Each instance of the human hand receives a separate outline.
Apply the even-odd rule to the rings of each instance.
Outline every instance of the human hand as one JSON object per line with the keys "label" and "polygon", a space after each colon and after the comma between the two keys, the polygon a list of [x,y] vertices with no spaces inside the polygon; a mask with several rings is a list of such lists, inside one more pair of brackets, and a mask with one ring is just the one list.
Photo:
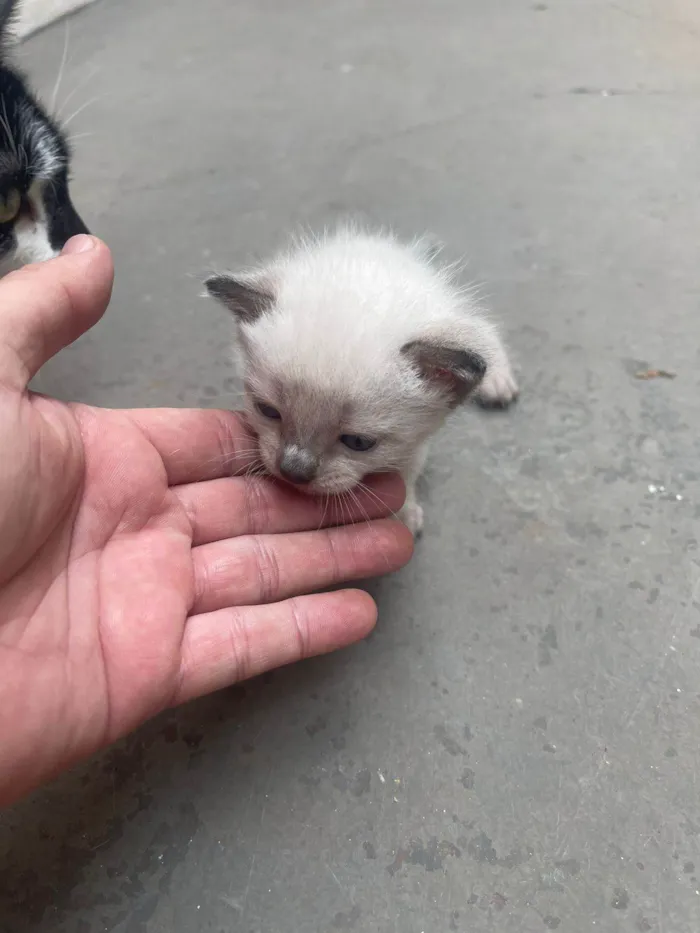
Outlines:
{"label": "human hand", "polygon": [[44,362],[94,324],[108,306],[113,270],[108,250],[99,240],[82,236],[70,241],[60,258],[12,274],[0,282],[0,784],[0,804],[7,804],[74,762],[112,742],[164,708],[304,657],[329,651],[364,637],[374,625],[377,611],[369,595],[354,589],[304,596],[320,587],[395,570],[411,558],[412,536],[399,521],[379,520],[401,506],[404,491],[398,478],[382,477],[334,518],[353,524],[321,529],[325,513],[320,503],[266,479],[245,477],[252,442],[237,414],[210,410],[107,410],[68,404],[30,392],[26,385]]}

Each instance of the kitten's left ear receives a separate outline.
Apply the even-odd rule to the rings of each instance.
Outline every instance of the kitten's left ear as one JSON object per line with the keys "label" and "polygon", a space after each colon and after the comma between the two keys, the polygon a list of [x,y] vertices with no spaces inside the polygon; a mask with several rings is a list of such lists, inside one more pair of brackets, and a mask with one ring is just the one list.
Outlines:
{"label": "kitten's left ear", "polygon": [[215,275],[207,279],[204,284],[210,296],[216,299],[231,311],[241,324],[252,324],[274,305],[274,295],[263,286],[252,282],[226,275]]}
{"label": "kitten's left ear", "polygon": [[424,379],[447,396],[450,407],[454,407],[466,399],[477,387],[486,374],[487,364],[483,357],[476,352],[442,345],[424,340],[414,340],[402,347],[402,354],[409,358]]}

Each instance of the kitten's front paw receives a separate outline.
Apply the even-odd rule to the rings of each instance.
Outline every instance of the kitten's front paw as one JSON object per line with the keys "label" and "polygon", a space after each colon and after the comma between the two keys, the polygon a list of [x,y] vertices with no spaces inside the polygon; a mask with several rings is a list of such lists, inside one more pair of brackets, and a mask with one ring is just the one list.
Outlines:
{"label": "kitten's front paw", "polygon": [[406,502],[398,514],[401,520],[411,532],[415,538],[419,537],[423,530],[423,508],[416,502]]}
{"label": "kitten's front paw", "polygon": [[506,408],[516,400],[519,394],[519,389],[513,373],[509,366],[491,369],[486,375],[476,391],[475,397],[478,404],[486,408]]}

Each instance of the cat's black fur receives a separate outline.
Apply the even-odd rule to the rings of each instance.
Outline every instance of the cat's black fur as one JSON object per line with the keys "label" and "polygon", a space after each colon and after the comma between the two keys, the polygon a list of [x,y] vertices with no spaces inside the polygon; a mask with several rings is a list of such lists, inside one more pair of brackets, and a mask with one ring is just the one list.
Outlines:
{"label": "cat's black fur", "polygon": [[68,143],[57,123],[49,116],[29,89],[25,78],[10,61],[11,30],[19,5],[18,0],[0,0],[0,212],[11,196],[15,204],[19,193],[19,210],[11,221],[0,222],[0,274],[29,262],[48,258],[59,251],[72,235],[89,232],[72,204],[68,186],[70,155]]}

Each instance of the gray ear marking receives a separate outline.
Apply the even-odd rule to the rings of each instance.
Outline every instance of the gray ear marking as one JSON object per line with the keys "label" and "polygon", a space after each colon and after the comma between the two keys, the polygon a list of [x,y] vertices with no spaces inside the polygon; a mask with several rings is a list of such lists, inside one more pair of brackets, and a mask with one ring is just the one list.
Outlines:
{"label": "gray ear marking", "polygon": [[217,300],[231,311],[240,323],[247,324],[253,323],[274,304],[274,296],[262,287],[225,275],[215,275],[208,278],[204,283],[209,295]]}
{"label": "gray ear marking", "polygon": [[486,374],[487,364],[483,357],[474,351],[439,345],[425,340],[415,340],[405,345],[401,352],[411,360],[422,377],[435,387],[446,393],[452,407],[462,402],[479,384]]}

